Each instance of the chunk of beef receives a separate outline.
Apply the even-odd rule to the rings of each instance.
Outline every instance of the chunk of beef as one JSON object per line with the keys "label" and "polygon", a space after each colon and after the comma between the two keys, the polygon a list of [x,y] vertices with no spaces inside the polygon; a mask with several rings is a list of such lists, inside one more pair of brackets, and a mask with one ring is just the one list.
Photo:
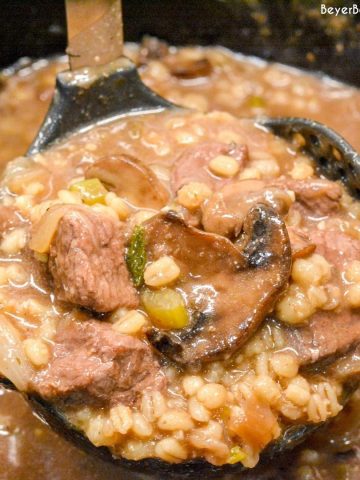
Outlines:
{"label": "chunk of beef", "polygon": [[311,242],[316,245],[316,252],[322,255],[333,265],[340,271],[344,269],[346,263],[355,260],[360,260],[360,241],[348,235],[344,232],[340,231],[338,226],[336,224],[333,229],[329,224],[325,229],[311,228],[307,230],[307,235]]}
{"label": "chunk of beef", "polygon": [[[341,197],[341,188],[337,183],[322,179],[299,181],[282,177],[270,183],[260,180],[244,180],[226,185],[213,194],[202,206],[202,222],[205,230],[214,233],[230,237],[235,236],[241,231],[244,218],[251,206],[259,202],[269,204],[282,216],[287,213],[292,203],[289,190],[294,190],[296,197],[296,201],[316,214],[327,215],[332,211],[339,207],[339,201]],[[293,259],[309,255],[315,250],[315,241],[311,241],[306,234],[299,229],[289,228],[289,234],[293,252]],[[293,208],[299,208],[296,203]]]}
{"label": "chunk of beef", "polygon": [[[292,200],[289,194],[289,190],[294,191],[297,202],[314,214],[327,215],[338,208],[342,192],[340,185],[325,179],[295,180],[286,177],[282,177],[270,183],[259,180],[245,180],[225,185],[213,194],[208,201],[203,204],[202,209],[203,214],[202,221],[205,230],[214,233],[230,237],[237,234],[241,229],[244,217],[251,206],[260,202],[269,204],[273,208],[281,215],[285,215],[291,206]],[[293,231],[293,241],[297,240],[297,247],[299,247],[299,238],[295,239],[295,235]]]}
{"label": "chunk of beef", "polygon": [[49,268],[54,281],[56,295],[58,299],[101,312],[108,312],[120,306],[134,308],[138,305],[138,297],[135,289],[131,282],[124,258],[124,245],[123,232],[120,223],[114,220],[109,216],[95,212],[89,208],[83,207],[78,207],[72,211],[65,213],[59,223],[55,238],[50,248],[49,261]]}
{"label": "chunk of beef", "polygon": [[292,199],[286,190],[271,186],[260,180],[243,180],[237,182],[228,184],[213,194],[207,202],[205,202],[202,208],[202,222],[205,230],[209,232],[218,234],[229,237],[236,237],[241,231],[245,217],[252,206],[261,203],[270,205],[275,211],[281,215],[285,215],[289,209]]}
{"label": "chunk of beef", "polygon": [[274,305],[289,277],[291,262],[291,255],[289,241],[284,223],[269,206],[259,205],[249,211],[244,221],[243,234],[236,245],[223,236],[207,233],[187,225],[172,213],[154,217],[144,224],[146,239],[147,258],[152,261],[164,255],[169,255],[175,259],[181,270],[181,276],[176,285],[184,295],[191,320],[187,328],[170,330],[154,329],[150,334],[151,341],[158,349],[177,361],[184,364],[200,361],[206,362],[229,354],[239,348],[256,330]]}
{"label": "chunk of beef", "polygon": [[31,386],[43,399],[63,402],[69,405],[84,406],[112,406],[119,403],[130,405],[135,404],[142,392],[146,390],[161,390],[166,384],[165,378],[153,353],[150,346],[131,336],[121,334],[115,331],[110,324],[94,320],[85,320],[81,322],[70,321],[60,330],[55,339],[52,358],[47,368],[36,374]]}
{"label": "chunk of beef", "polygon": [[244,166],[248,159],[248,153],[246,145],[227,144],[216,142],[210,142],[190,147],[181,154],[174,163],[171,175],[171,186],[174,193],[185,184],[192,182],[201,182],[206,184],[215,189],[220,187],[225,184],[230,182],[231,180],[218,177],[211,173],[208,167],[209,162],[215,157],[219,155],[227,155],[231,156],[238,161],[240,168]]}
{"label": "chunk of beef", "polygon": [[342,311],[338,312],[321,311],[312,316],[309,322],[306,326],[298,328],[289,328],[285,330],[285,334],[287,341],[287,345],[298,353],[301,364],[304,365],[336,357],[348,351],[356,345],[360,343],[360,317],[358,312],[352,311],[344,308]]}
{"label": "chunk of beef", "polygon": [[[287,345],[299,353],[300,359],[303,364],[316,362],[330,357],[334,357],[345,352],[360,343],[360,316],[358,311],[349,309],[344,305],[333,311],[321,311],[312,316],[308,324],[299,328],[290,328],[286,329]],[[311,242],[316,245],[316,252],[324,256],[337,270],[337,276],[345,267],[346,263],[355,260],[360,260],[360,241],[352,238],[345,233],[338,230],[329,228],[324,230],[315,229],[308,229],[307,235]]]}
{"label": "chunk of beef", "polygon": [[325,216],[339,209],[342,192],[341,186],[336,182],[320,178],[315,178],[303,180],[296,180],[289,178],[282,177],[275,181],[275,185],[294,191],[297,201],[309,211],[316,214]]}

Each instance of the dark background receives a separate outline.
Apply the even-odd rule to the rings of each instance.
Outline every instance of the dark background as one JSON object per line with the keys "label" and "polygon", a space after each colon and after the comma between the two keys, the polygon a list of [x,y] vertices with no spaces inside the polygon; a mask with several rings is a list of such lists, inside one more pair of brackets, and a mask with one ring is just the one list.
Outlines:
{"label": "dark background", "polygon": [[[123,0],[123,5],[126,40],[131,41],[139,40],[143,34],[153,34],[174,44],[220,44],[242,52],[302,67],[323,71],[354,84],[360,85],[360,15],[339,17],[320,14],[320,3],[351,6],[357,1],[308,0],[140,0]],[[65,33],[65,16],[63,0],[0,0],[0,66],[8,65],[23,56],[37,57],[64,51],[66,42]]]}

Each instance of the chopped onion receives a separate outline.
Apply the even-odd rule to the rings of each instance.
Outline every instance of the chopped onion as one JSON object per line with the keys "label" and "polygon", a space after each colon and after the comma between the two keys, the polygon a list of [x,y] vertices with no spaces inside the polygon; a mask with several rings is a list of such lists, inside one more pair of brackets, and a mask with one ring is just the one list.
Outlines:
{"label": "chopped onion", "polygon": [[18,332],[5,317],[1,315],[0,318],[0,373],[11,381],[19,391],[26,391],[30,379],[33,372],[29,362],[24,352],[22,342]]}
{"label": "chopped onion", "polygon": [[66,204],[56,205],[52,207],[44,214],[36,225],[33,232],[29,243],[29,247],[33,250],[39,253],[48,253],[50,248],[51,243],[53,239],[61,219],[68,211],[74,210],[74,205]]}

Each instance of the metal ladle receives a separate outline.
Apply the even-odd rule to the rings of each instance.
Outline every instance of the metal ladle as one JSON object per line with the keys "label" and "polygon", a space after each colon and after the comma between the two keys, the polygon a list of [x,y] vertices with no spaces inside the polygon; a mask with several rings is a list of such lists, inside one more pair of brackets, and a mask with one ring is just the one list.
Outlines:
{"label": "metal ladle", "polygon": [[68,39],[68,50],[70,70],[62,72],[57,75],[54,97],[41,128],[28,151],[29,156],[45,149],[55,142],[74,132],[88,128],[98,123],[129,115],[142,114],[176,108],[173,104],[154,93],[142,83],[135,65],[128,59],[122,56],[123,50],[122,19],[120,0],[65,0],[66,4]]}

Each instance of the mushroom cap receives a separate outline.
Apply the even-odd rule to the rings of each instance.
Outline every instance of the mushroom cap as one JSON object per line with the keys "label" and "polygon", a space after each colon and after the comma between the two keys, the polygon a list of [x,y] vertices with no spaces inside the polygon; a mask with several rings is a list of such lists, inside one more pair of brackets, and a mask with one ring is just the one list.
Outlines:
{"label": "mushroom cap", "polygon": [[243,231],[235,243],[222,236],[202,231],[187,225],[173,212],[158,215],[149,220],[145,225],[146,248],[148,260],[153,261],[164,255],[172,256],[180,267],[181,275],[175,287],[184,297],[191,319],[189,326],[179,330],[168,330],[152,329],[149,334],[149,339],[157,349],[179,363],[192,363],[202,361],[210,361],[233,352],[243,345],[259,326],[272,309],[289,278],[291,266],[291,248],[285,224],[276,212],[267,205],[260,204],[250,209],[244,220]]}

